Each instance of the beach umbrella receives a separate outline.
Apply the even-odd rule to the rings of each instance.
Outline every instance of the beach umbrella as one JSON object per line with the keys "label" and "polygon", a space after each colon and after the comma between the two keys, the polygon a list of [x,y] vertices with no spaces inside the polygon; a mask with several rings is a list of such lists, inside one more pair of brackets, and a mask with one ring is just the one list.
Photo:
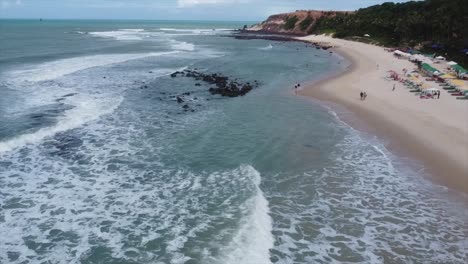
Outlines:
{"label": "beach umbrella", "polygon": [[453,69],[454,70],[460,74],[463,74],[468,72],[468,70],[465,69],[461,66],[457,64],[458,65],[453,65],[451,66]]}
{"label": "beach umbrella", "polygon": [[438,77],[441,77],[439,78],[446,79],[456,79],[456,76],[449,74],[444,74]]}
{"label": "beach umbrella", "polygon": [[453,80],[451,81],[452,83],[453,84],[457,86],[464,86],[464,81],[460,80]]}
{"label": "beach umbrella", "polygon": [[464,81],[460,80],[451,80],[451,83],[455,86],[456,86],[457,91],[458,90],[468,90],[468,86],[466,85],[465,85]]}

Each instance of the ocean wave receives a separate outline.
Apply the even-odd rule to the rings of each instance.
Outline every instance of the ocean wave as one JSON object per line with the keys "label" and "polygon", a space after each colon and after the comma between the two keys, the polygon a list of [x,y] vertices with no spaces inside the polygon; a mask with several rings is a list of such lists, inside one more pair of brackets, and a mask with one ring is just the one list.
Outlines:
{"label": "ocean wave", "polygon": [[221,262],[227,264],[235,264],[239,263],[248,264],[264,264],[271,263],[269,250],[274,246],[274,241],[272,233],[272,220],[269,214],[268,202],[265,197],[260,187],[261,180],[260,173],[251,166],[241,166],[244,173],[250,176],[255,185],[255,195],[245,202],[244,207],[247,215],[241,221],[239,229],[228,246],[224,250],[225,252]]}
{"label": "ocean wave", "polygon": [[273,47],[270,43],[269,45],[265,47],[257,48],[260,50],[269,50],[273,49]]}
{"label": "ocean wave", "polygon": [[[111,124],[91,122],[86,134],[75,135],[83,141],[75,150],[79,160],[86,160],[86,174],[79,173],[82,167],[76,160],[71,163],[48,156],[46,146],[32,149],[27,153],[32,162],[14,162],[20,153],[12,153],[4,158],[12,162],[7,171],[0,171],[0,196],[6,192],[4,207],[6,218],[0,229],[0,235],[9,239],[0,241],[0,262],[20,263],[27,259],[33,262],[40,262],[44,259],[59,263],[73,263],[86,262],[99,256],[99,260],[106,263],[125,262],[152,262],[156,259],[162,263],[182,263],[192,260],[195,251],[205,256],[207,261],[202,263],[237,263],[236,258],[244,263],[269,263],[269,250],[273,244],[271,234],[271,220],[268,214],[268,203],[259,187],[260,175],[252,166],[246,165],[230,170],[207,173],[197,173],[181,169],[171,169],[160,164],[157,155],[150,159],[142,158],[142,151],[156,151],[142,136],[142,131],[133,127],[118,128]],[[47,144],[56,145],[61,144],[61,136],[49,139]],[[233,238],[227,248],[224,240],[228,236]],[[67,133],[68,137],[73,137],[74,133]],[[15,173],[17,177],[7,177]],[[234,188],[242,191],[233,192]],[[223,252],[222,256],[216,252]]]}
{"label": "ocean wave", "polygon": [[77,94],[66,98],[67,104],[71,105],[72,109],[65,111],[62,117],[59,117],[55,125],[39,129],[39,130],[32,133],[24,134],[15,137],[4,141],[0,141],[0,153],[6,152],[31,144],[36,144],[44,140],[45,138],[50,137],[58,133],[79,127],[88,122],[95,120],[104,115],[112,113],[120,104],[123,100],[123,98],[118,96],[112,96],[108,95],[102,96],[81,94]]}
{"label": "ocean wave", "polygon": [[109,38],[113,38],[120,41],[138,41],[143,40],[143,38],[147,36],[144,29],[120,29],[115,31],[93,32],[89,32],[89,34],[98,37]]}
{"label": "ocean wave", "polygon": [[58,60],[31,66],[27,69],[15,70],[8,74],[9,79],[16,80],[33,82],[37,82],[56,79],[63,76],[79,71],[91,68],[109,65],[149,57],[172,55],[178,53],[178,51],[172,51],[168,52],[157,52],[133,54],[113,54],[99,55],[85,56]]}
{"label": "ocean wave", "polygon": [[[358,131],[352,130],[345,124],[339,125],[349,132],[335,147],[330,156],[333,163],[317,170],[285,178],[279,178],[275,185],[280,187],[284,194],[272,197],[271,200],[294,201],[290,203],[274,203],[270,205],[275,224],[274,232],[276,240],[274,259],[279,259],[278,263],[289,263],[294,259],[302,259],[305,263],[336,262],[382,263],[389,258],[398,263],[427,262],[439,262],[462,263],[464,238],[467,231],[463,226],[463,216],[451,211],[456,207],[452,201],[447,201],[442,187],[436,186],[412,172],[413,168],[406,169],[394,166],[394,160],[382,144],[368,139]],[[286,183],[291,184],[290,189],[285,191]]]}
{"label": "ocean wave", "polygon": [[195,45],[192,43],[185,42],[181,41],[171,40],[171,45],[172,49],[176,50],[185,51],[194,51],[195,49]]}
{"label": "ocean wave", "polygon": [[232,29],[223,28],[203,29],[191,29],[173,28],[159,28],[160,31],[167,32],[186,33],[190,33],[194,35],[199,35],[216,34],[229,31],[232,31]]}
{"label": "ocean wave", "polygon": [[119,31],[123,31],[134,32],[143,32],[146,30],[144,29],[119,29]]}

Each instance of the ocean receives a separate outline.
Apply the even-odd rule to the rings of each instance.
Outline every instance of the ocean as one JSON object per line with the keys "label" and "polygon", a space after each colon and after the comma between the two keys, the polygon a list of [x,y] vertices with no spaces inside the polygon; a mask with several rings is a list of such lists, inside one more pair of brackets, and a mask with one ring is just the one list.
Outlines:
{"label": "ocean", "polygon": [[[468,256],[467,207],[457,194],[426,179],[423,166],[390,153],[381,140],[352,128],[340,120],[333,110],[294,94],[294,85],[323,77],[344,69],[349,63],[337,54],[313,48],[304,43],[261,40],[239,40],[228,36],[248,22],[170,21],[62,21],[0,20],[0,263],[173,263],[202,264],[325,263],[466,263]],[[193,70],[208,74],[216,73],[243,82],[258,82],[259,86],[245,96],[230,98],[209,94],[209,84],[185,77],[171,77],[171,72]],[[176,97],[181,96],[184,102],[178,103]]]}

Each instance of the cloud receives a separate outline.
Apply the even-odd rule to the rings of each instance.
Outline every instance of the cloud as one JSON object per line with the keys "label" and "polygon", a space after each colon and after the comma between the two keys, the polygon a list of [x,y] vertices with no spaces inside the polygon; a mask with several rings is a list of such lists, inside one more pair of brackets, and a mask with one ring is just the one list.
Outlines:
{"label": "cloud", "polygon": [[185,8],[183,7],[191,7],[199,5],[210,5],[225,4],[240,3],[244,3],[249,2],[246,0],[178,0],[177,2],[179,7]]}
{"label": "cloud", "polygon": [[21,6],[23,5],[22,0],[2,0],[0,3],[0,8],[2,9],[6,9],[12,7]]}
{"label": "cloud", "polygon": [[9,7],[10,5],[11,4],[7,1],[1,1],[0,7],[3,9],[5,9]]}

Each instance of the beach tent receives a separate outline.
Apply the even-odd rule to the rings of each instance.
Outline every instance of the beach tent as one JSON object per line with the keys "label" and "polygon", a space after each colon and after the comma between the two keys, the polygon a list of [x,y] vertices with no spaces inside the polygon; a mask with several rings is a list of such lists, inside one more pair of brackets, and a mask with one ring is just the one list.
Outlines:
{"label": "beach tent", "polygon": [[459,63],[452,61],[446,63],[450,66],[456,65]]}
{"label": "beach tent", "polygon": [[427,89],[422,90],[427,93],[435,93],[441,90],[434,88],[429,88]]}
{"label": "beach tent", "polygon": [[401,50],[395,50],[394,53],[396,55],[405,57],[409,58],[413,55],[400,51]]}
{"label": "beach tent", "polygon": [[368,34],[364,34],[364,37],[370,37],[370,35]]}
{"label": "beach tent", "polygon": [[432,62],[431,59],[423,55],[419,54],[413,54],[410,58],[411,61],[417,61],[425,63],[429,63]]}
{"label": "beach tent", "polygon": [[451,66],[453,70],[455,70],[457,73],[462,75],[463,74],[467,73],[468,71],[468,70],[465,69],[461,66],[457,64],[455,65],[453,65]]}
{"label": "beach tent", "polygon": [[438,57],[435,57],[435,59],[440,60],[445,60],[445,57],[440,56],[436,56]]}
{"label": "beach tent", "polygon": [[427,74],[428,75],[440,75],[440,72],[439,71],[428,64],[426,63],[422,63],[421,66],[421,70]]}
{"label": "beach tent", "polygon": [[434,95],[441,90],[434,88],[429,88],[427,89],[423,89],[421,92],[422,95],[428,94],[429,95]]}

